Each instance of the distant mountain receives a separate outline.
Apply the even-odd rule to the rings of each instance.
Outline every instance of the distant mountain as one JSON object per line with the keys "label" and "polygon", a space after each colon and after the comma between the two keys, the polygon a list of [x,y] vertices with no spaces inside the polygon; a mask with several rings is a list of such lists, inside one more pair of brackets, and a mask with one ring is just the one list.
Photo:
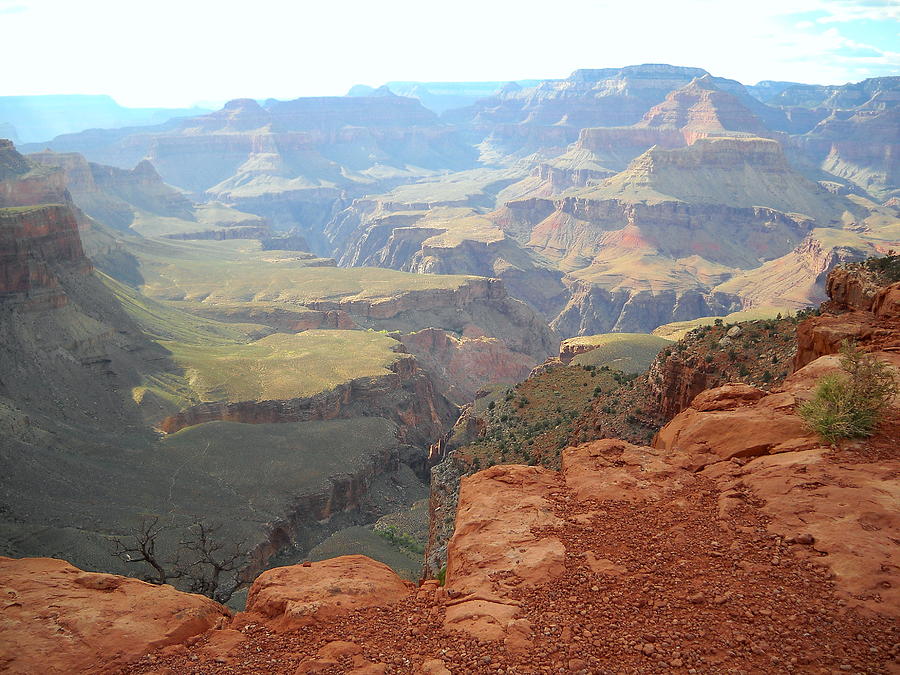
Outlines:
{"label": "distant mountain", "polygon": [[11,125],[18,136],[18,140],[24,143],[48,140],[60,135],[95,128],[115,128],[129,126],[157,124],[172,118],[202,114],[209,111],[202,108],[132,108],[121,106],[109,95],[44,95],[40,96],[0,96],[0,137],[5,137],[4,124]]}
{"label": "distant mountain", "polygon": [[746,86],[747,91],[761,102],[766,103],[786,89],[794,85],[807,86],[797,82],[764,80],[759,82],[755,85]]}
{"label": "distant mountain", "polygon": [[46,147],[56,152],[77,152],[91,161],[128,169],[148,158],[165,182],[195,194],[198,198],[222,201],[267,218],[282,229],[298,228],[317,252],[322,249],[320,228],[330,216],[334,201],[351,196],[360,196],[377,185],[395,185],[438,172],[471,168],[478,154],[459,133],[416,100],[384,91],[361,97],[310,97],[288,101],[268,100],[262,105],[251,99],[230,100],[221,110],[148,128],[105,131],[92,130],[60,137],[48,143],[24,145],[25,152],[38,152]]}
{"label": "distant mountain", "polygon": [[470,125],[490,139],[491,146],[499,153],[532,152],[537,149],[551,147],[562,148],[576,140],[581,128],[627,126],[638,122],[649,108],[663,101],[670,92],[690,83],[693,79],[707,74],[706,70],[660,64],[645,64],[621,68],[576,70],[569,78],[561,80],[546,80],[533,87],[508,86],[493,96],[479,101],[471,106],[446,113],[443,119],[459,124]]}
{"label": "distant mountain", "polygon": [[798,106],[807,108],[852,109],[863,107],[877,107],[880,102],[890,101],[895,104],[900,100],[900,76],[871,78],[856,83],[829,86],[819,85],[795,84],[785,89],[768,101],[772,105],[786,107]]}
{"label": "distant mountain", "polygon": [[[439,114],[454,109],[473,105],[479,100],[492,96],[511,83],[503,81],[465,82],[435,82],[391,81],[382,86],[397,95],[418,99],[425,107]],[[375,89],[365,85],[356,85],[349,90],[348,96],[372,95]],[[518,87],[533,87],[539,85],[541,80],[518,80],[513,83]]]}

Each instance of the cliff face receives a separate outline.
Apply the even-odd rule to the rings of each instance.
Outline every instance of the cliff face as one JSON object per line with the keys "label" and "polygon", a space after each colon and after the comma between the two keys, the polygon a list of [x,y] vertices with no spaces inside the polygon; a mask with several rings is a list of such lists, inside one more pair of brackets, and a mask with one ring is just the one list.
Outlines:
{"label": "cliff face", "polygon": [[62,205],[43,206],[0,209],[0,298],[4,306],[22,305],[34,308],[41,306],[61,307],[69,302],[59,280],[59,274],[89,275],[92,268],[83,251],[74,214],[68,206]]}
{"label": "cliff face", "polygon": [[535,361],[531,356],[515,351],[502,340],[488,337],[455,337],[442,330],[429,328],[402,336],[400,340],[406,349],[416,357],[430,373],[436,376],[442,392],[454,403],[461,405],[474,399],[477,391],[487,384],[513,384],[526,378]]}
{"label": "cliff face", "polygon": [[900,162],[897,158],[900,153],[900,111],[893,106],[886,109],[860,110],[852,114],[836,112],[822,121],[806,135],[798,138],[796,142],[799,147],[813,157],[823,169],[839,177],[847,180],[880,199],[887,200],[900,194]]}
{"label": "cliff face", "polygon": [[28,160],[17,152],[13,143],[5,139],[0,139],[0,208],[5,207],[30,206],[48,204],[71,204],[71,199],[66,192],[66,181],[63,172],[45,169]]}
{"label": "cliff face", "polygon": [[166,433],[174,433],[184,428],[213,421],[220,421],[259,424],[298,422],[356,417],[362,414],[383,417],[397,423],[400,441],[426,447],[437,438],[455,415],[455,410],[435,391],[433,381],[418,365],[414,358],[404,357],[391,365],[392,375],[355,379],[312,397],[283,400],[201,403],[166,418],[159,423],[159,429]]}
{"label": "cliff face", "polygon": [[30,155],[30,159],[42,165],[60,169],[65,176],[66,185],[79,207],[89,215],[106,225],[119,229],[128,229],[134,219],[136,208],[162,216],[194,220],[193,207],[190,201],[177,191],[164,184],[152,165],[144,160],[130,171],[88,162],[84,157],[76,153],[58,153],[47,151]]}
{"label": "cliff face", "polygon": [[562,335],[587,335],[610,332],[650,332],[655,328],[666,323],[703,316],[717,316],[727,314],[740,308],[740,301],[736,297],[725,294],[705,292],[699,289],[689,289],[684,291],[670,290],[655,292],[648,290],[635,291],[622,288],[607,290],[590,282],[574,280],[569,284],[571,295],[565,308],[553,319],[552,326]]}

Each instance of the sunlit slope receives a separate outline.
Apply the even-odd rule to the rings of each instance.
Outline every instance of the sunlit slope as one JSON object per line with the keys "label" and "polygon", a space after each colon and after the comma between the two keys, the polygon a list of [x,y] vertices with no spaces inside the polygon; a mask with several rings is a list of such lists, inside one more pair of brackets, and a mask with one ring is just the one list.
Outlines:
{"label": "sunlit slope", "polygon": [[641,372],[647,368],[660,351],[670,344],[670,340],[658,336],[638,333],[609,333],[571,338],[563,341],[561,348],[591,349],[577,355],[572,359],[572,363],[585,366],[607,367],[627,373]]}

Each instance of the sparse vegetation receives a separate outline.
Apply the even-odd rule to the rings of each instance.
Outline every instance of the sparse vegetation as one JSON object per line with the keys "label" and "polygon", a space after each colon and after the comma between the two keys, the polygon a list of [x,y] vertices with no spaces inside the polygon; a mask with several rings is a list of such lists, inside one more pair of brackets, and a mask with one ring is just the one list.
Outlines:
{"label": "sparse vegetation", "polygon": [[884,283],[892,283],[900,281],[900,255],[891,249],[884,257],[874,257],[867,259],[864,263],[868,269],[878,275]]}
{"label": "sparse vegetation", "polygon": [[375,529],[376,534],[388,541],[399,548],[408,550],[420,555],[424,553],[425,549],[424,545],[414,537],[401,531],[396,526],[387,526],[389,527]]}
{"label": "sparse vegetation", "polygon": [[563,345],[589,345],[595,347],[589,351],[576,355],[572,361],[573,364],[594,368],[605,366],[628,373],[638,373],[647,368],[661,350],[671,345],[671,341],[654,335],[635,333],[608,333],[567,339]]}
{"label": "sparse vegetation", "polygon": [[821,378],[814,392],[813,398],[799,407],[798,413],[812,429],[828,442],[834,443],[844,439],[872,436],[885,409],[898,393],[898,383],[896,377],[888,365],[865,353],[855,346],[845,342],[841,350],[841,365],[844,373],[832,373]]}
{"label": "sparse vegetation", "polygon": [[176,550],[165,550],[162,535],[175,526],[161,524],[159,516],[144,516],[139,524],[126,536],[113,538],[113,554],[128,564],[143,564],[149,571],[143,575],[144,581],[158,585],[173,582],[190,592],[204,595],[219,602],[227,602],[239,586],[238,580],[228,573],[236,571],[247,562],[245,542],[233,542],[227,545],[219,533],[220,527],[198,519],[186,528],[187,537],[179,542]]}

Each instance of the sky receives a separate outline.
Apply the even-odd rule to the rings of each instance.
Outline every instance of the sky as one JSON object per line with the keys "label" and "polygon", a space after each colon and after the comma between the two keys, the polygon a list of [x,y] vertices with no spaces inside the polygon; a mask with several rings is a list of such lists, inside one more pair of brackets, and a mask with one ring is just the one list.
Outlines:
{"label": "sky", "polygon": [[180,107],[195,104],[215,105],[237,97],[289,99],[314,95],[343,95],[353,84],[379,85],[391,80],[468,81],[563,78],[576,69],[659,63],[701,67],[716,75],[752,84],[765,79],[836,85],[880,75],[900,75],[900,0],[539,0],[456,0],[442,3],[414,0],[0,0],[0,61],[5,65],[0,83],[0,95],[51,94],[110,94],[122,105]]}

